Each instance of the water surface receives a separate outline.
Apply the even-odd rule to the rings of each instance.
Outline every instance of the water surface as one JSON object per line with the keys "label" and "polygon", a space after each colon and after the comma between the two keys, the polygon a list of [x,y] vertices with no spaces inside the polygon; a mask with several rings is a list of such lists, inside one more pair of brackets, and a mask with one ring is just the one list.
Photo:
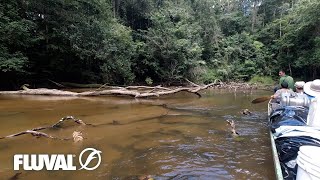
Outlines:
{"label": "water surface", "polygon": [[[55,123],[64,116],[71,115],[97,126],[80,126],[70,122],[65,124],[63,128],[44,130],[45,133],[62,138],[71,137],[73,131],[81,131],[85,138],[83,142],[77,143],[66,141],[32,137],[31,135],[25,135],[9,139],[0,139],[0,176],[6,180],[18,172],[13,171],[13,155],[18,153],[31,154],[43,153],[48,154],[79,154],[84,148],[91,147],[102,150],[102,162],[98,169],[91,171],[21,171],[20,179],[139,179],[149,175],[155,179],[275,179],[269,135],[267,125],[266,103],[251,105],[251,100],[262,95],[271,94],[265,91],[255,91],[235,92],[220,90],[208,90],[201,93],[204,97],[200,98],[193,94],[181,93],[156,99],[136,99],[125,97],[101,97],[81,98],[38,96],[0,96],[0,137],[36,127],[51,125]],[[226,119],[235,121],[237,130],[241,138],[232,137]],[[247,108],[254,113],[250,116],[241,115],[240,111]]]}

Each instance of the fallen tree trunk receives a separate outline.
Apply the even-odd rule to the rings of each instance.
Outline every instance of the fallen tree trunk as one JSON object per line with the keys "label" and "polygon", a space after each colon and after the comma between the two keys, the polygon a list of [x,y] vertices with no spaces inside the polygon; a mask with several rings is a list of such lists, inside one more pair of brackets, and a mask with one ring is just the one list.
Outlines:
{"label": "fallen tree trunk", "polygon": [[100,88],[94,91],[76,92],[67,91],[54,89],[41,88],[37,89],[30,89],[23,85],[24,90],[14,91],[0,91],[0,95],[6,94],[13,95],[39,95],[62,96],[72,96],[76,97],[93,96],[114,95],[118,95],[129,96],[137,98],[156,97],[173,94],[180,92],[186,92],[195,94],[200,97],[202,96],[197,92],[219,84],[220,86],[221,82],[214,81],[216,82],[210,84],[201,86],[196,84],[192,83],[193,87],[184,87],[172,88],[172,89],[159,86],[149,87],[151,86],[134,86],[120,87],[108,86],[109,89],[100,90]]}

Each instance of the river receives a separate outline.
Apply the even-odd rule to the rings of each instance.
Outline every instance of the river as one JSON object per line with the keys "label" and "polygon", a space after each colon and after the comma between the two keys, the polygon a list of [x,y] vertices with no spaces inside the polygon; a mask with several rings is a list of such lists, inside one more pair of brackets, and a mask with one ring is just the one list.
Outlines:
{"label": "river", "polygon": [[[147,176],[157,179],[275,179],[273,163],[267,121],[267,103],[252,105],[251,100],[262,95],[271,94],[266,91],[240,91],[236,92],[224,90],[207,90],[200,93],[204,96],[200,98],[193,94],[181,93],[156,99],[136,99],[125,97],[99,97],[81,98],[38,96],[0,96],[0,137],[37,127],[52,125],[65,116],[70,115],[97,126],[82,126],[68,121],[62,128],[43,130],[47,134],[61,138],[72,137],[72,131],[82,131],[84,138],[83,142],[77,142],[34,137],[28,134],[6,139],[0,139],[0,178],[8,179],[18,172],[22,172],[17,179],[44,179],[48,180],[67,179],[142,179]],[[74,171],[13,171],[13,155],[18,154],[74,154],[78,156],[81,151],[88,147],[96,148],[101,151],[101,165],[93,171],[80,170]],[[231,135],[230,128],[226,120],[234,120],[240,137],[236,139]],[[247,108],[254,114],[248,116],[241,114],[240,111]]]}

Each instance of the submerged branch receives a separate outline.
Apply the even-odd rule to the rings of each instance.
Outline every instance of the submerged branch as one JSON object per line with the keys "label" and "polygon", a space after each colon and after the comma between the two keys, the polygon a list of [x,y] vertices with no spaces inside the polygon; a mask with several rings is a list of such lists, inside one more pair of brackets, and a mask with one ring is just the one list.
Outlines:
{"label": "submerged branch", "polygon": [[236,130],[234,120],[226,120],[231,127],[231,131],[233,136],[239,136],[239,134]]}
{"label": "submerged branch", "polygon": [[58,121],[58,122],[51,126],[52,128],[59,127],[63,122],[67,120],[71,120],[78,124],[85,125],[90,125],[92,124],[87,124],[82,121],[82,120],[74,118],[73,116],[67,116],[65,117],[64,117]]}
{"label": "submerged branch", "polygon": [[13,134],[2,137],[0,137],[0,139],[11,138],[16,137],[21,135],[30,134],[33,136],[39,137],[43,137],[52,139],[63,140],[69,140],[73,139],[75,143],[83,140],[82,133],[77,131],[74,131],[72,136],[74,137],[72,138],[61,138],[52,136],[47,134],[43,132],[38,132],[41,130],[52,128],[57,128],[61,126],[66,120],[71,120],[76,123],[82,125],[90,125],[92,124],[87,124],[82,121],[82,120],[74,118],[73,116],[68,116],[64,117],[56,123],[51,126],[43,127],[39,127],[28,130],[23,131]]}

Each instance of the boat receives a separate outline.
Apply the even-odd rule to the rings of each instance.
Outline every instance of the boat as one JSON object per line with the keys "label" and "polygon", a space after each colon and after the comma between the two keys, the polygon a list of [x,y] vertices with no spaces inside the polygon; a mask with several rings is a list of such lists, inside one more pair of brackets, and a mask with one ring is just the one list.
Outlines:
{"label": "boat", "polygon": [[[269,132],[270,136],[274,165],[276,178],[277,180],[290,179],[314,179],[312,177],[320,178],[319,162],[314,163],[314,158],[307,161],[303,161],[303,154],[307,154],[307,157],[317,157],[317,153],[310,151],[304,151],[310,147],[319,150],[320,146],[320,128],[311,123],[314,120],[311,115],[310,122],[307,122],[308,114],[313,114],[315,107],[313,103],[310,107],[310,113],[309,110],[310,101],[307,97],[303,99],[300,97],[284,97],[278,102],[273,99],[268,102],[268,119],[270,128]],[[314,176],[314,172],[304,169],[307,167],[316,167],[316,176]]]}
{"label": "boat", "polygon": [[[271,143],[272,151],[274,165],[276,178],[278,180],[282,180],[284,179],[283,176],[281,167],[279,158],[278,153],[275,142],[275,138],[270,128],[270,131],[269,131]],[[268,120],[270,123],[270,118],[271,114],[276,107],[275,108],[275,104],[272,99],[271,99],[268,104]]]}

